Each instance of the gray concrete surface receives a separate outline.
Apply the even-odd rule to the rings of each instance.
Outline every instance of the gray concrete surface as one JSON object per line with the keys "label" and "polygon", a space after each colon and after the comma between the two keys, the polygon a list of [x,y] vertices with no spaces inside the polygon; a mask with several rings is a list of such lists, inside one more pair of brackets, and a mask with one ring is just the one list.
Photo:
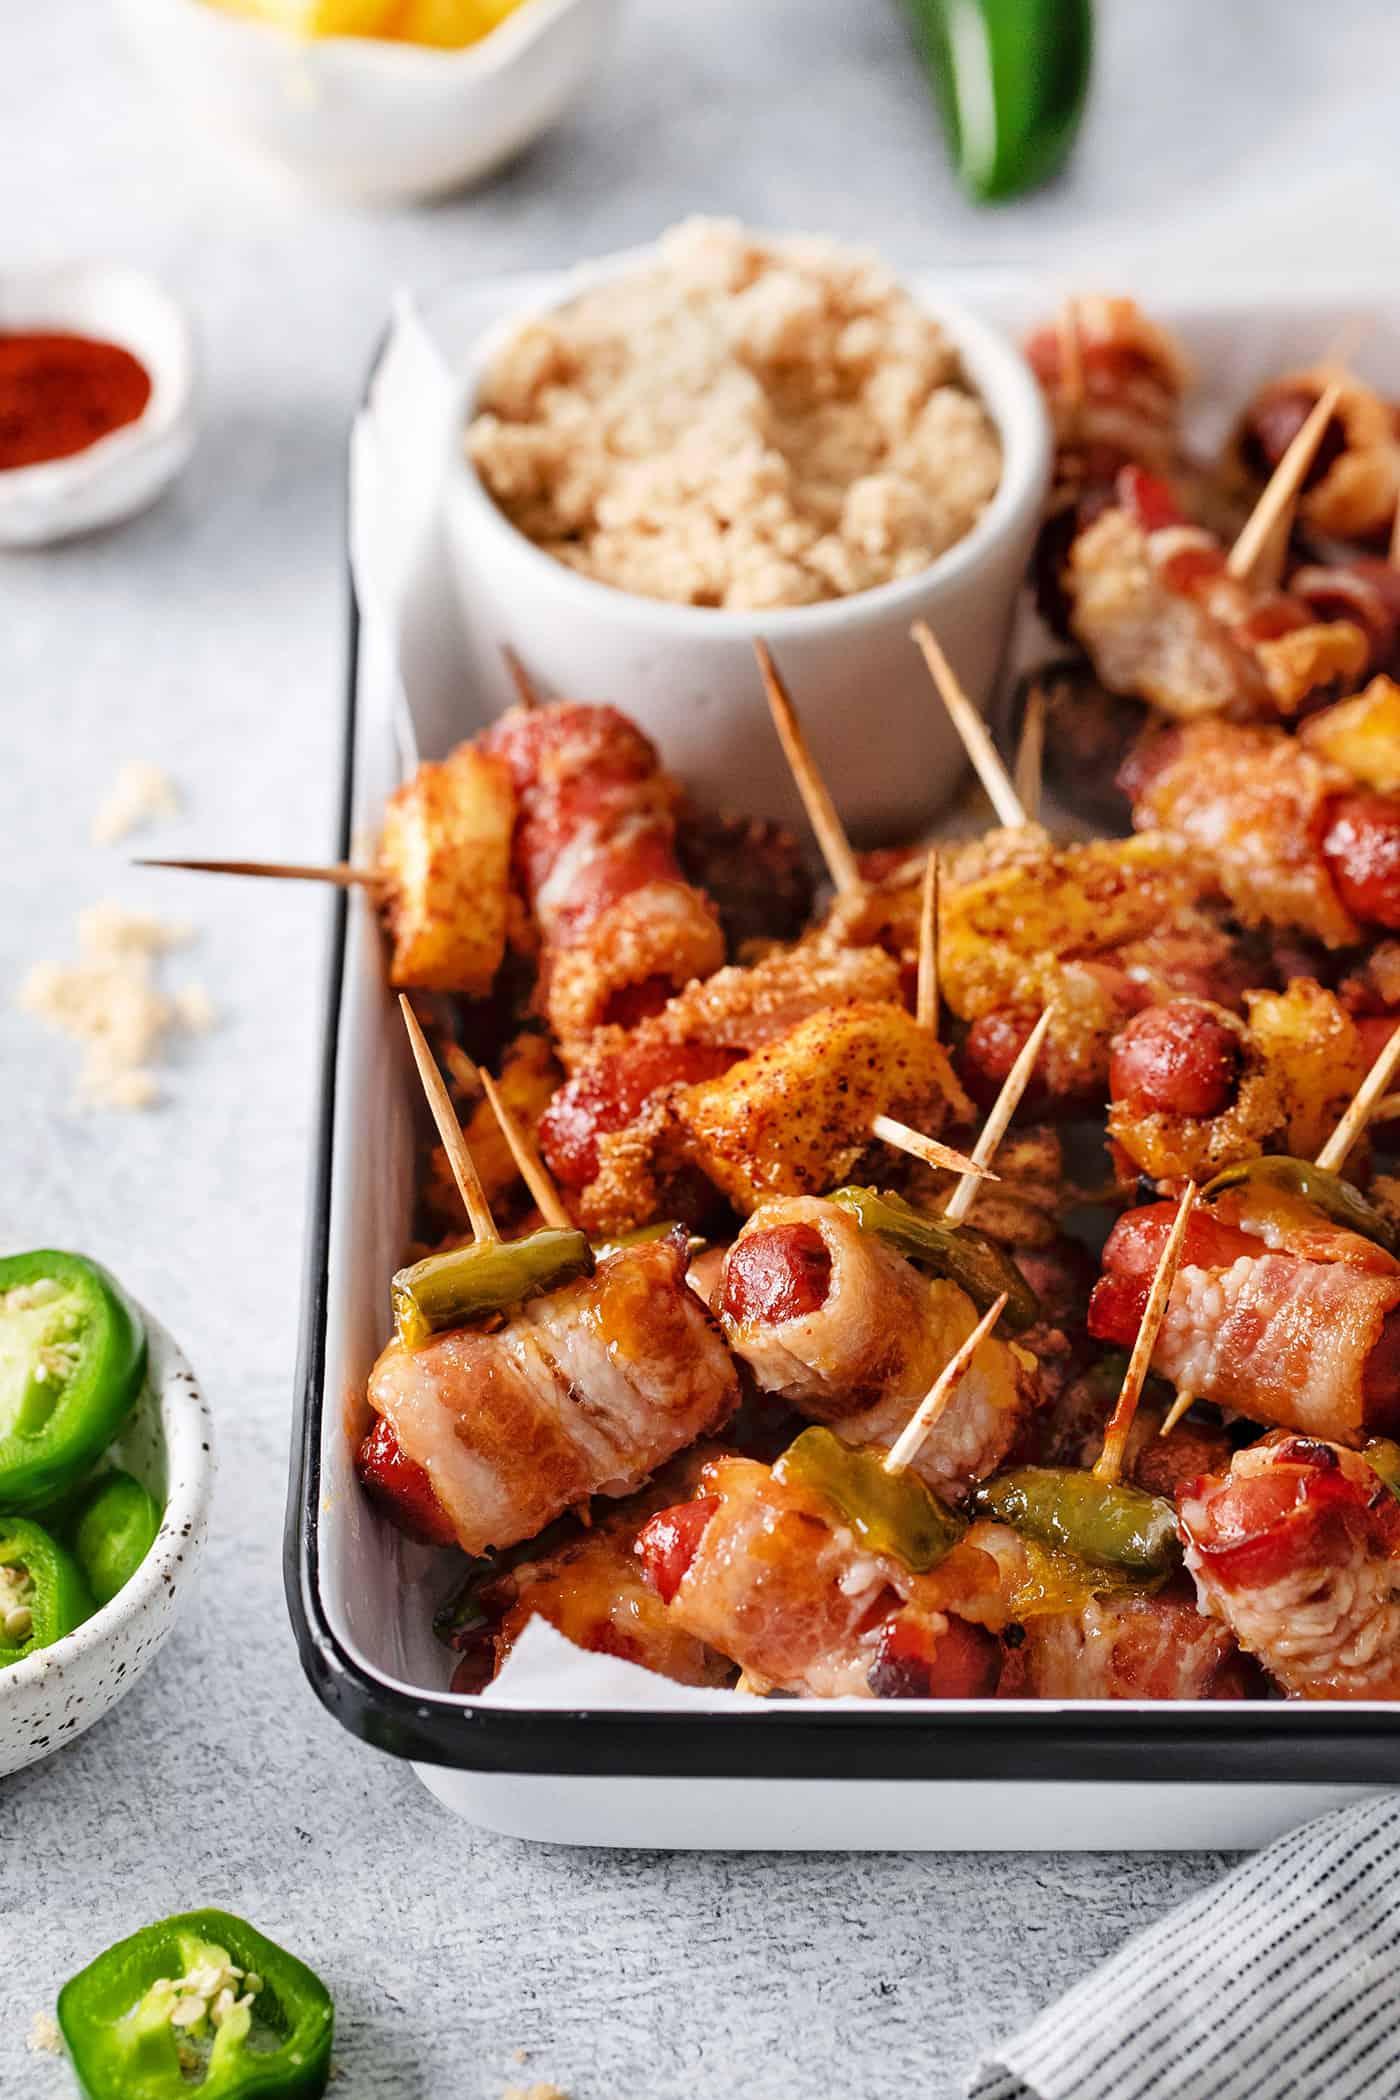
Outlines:
{"label": "gray concrete surface", "polygon": [[319,855],[329,839],[341,648],[340,497],[346,417],[393,284],[568,257],[649,235],[681,210],[703,206],[880,241],[897,259],[1053,259],[1097,282],[1103,255],[1132,249],[1148,266],[1166,227],[1181,240],[1223,208],[1369,162],[1394,183],[1400,146],[1386,110],[1400,27],[1383,0],[1343,0],[1324,12],[1264,0],[1107,5],[1097,105],[1072,176],[1025,206],[979,216],[954,194],[893,0],[632,0],[619,48],[589,104],[487,191],[426,211],[354,215],[290,198],[233,172],[149,93],[101,6],[49,0],[0,19],[0,245],[8,258],[106,252],[153,266],[190,302],[207,358],[208,428],[191,472],[158,510],[118,532],[55,552],[0,560],[0,979],[8,989],[36,956],[68,953],[77,909],[105,893],[194,918],[201,935],[188,960],[222,1007],[223,1026],[172,1066],[166,1105],[144,1118],[74,1117],[69,1052],[0,1003],[0,1245],[74,1244],[109,1260],[181,1337],[213,1397],[223,1448],[217,1516],[202,1595],[139,1690],[82,1741],[0,1789],[0,2093],[47,2100],[68,2090],[65,2070],[24,2052],[29,2018],[98,1947],[149,1918],[204,1900],[242,1910],[313,1960],[338,1994],[345,2100],[495,2100],[507,2082],[552,2077],[580,2100],[812,2100],[958,2092],[972,2058],[1121,1941],[1220,1870],[1218,1857],[682,1857],[548,1852],[475,1833],[444,1818],[407,1771],[351,1742],[303,1686],[282,1606],[279,1553],[325,903],[316,893],[214,885],[172,888],[87,845],[90,813],[121,758],[158,756],[182,784],[188,813],[159,834],[162,850]]}

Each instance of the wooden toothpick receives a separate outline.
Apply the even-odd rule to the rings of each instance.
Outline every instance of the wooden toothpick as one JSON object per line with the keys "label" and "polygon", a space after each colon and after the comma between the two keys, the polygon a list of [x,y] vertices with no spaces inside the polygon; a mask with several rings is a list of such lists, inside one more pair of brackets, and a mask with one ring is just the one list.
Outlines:
{"label": "wooden toothpick", "polygon": [[1265,559],[1281,520],[1291,511],[1341,395],[1341,381],[1330,382],[1288,447],[1230,551],[1226,565],[1229,576],[1247,582],[1255,580],[1258,565]]}
{"label": "wooden toothpick", "polygon": [[528,711],[537,710],[542,704],[539,693],[515,650],[509,644],[502,644],[501,654],[515,690],[519,706]]}
{"label": "wooden toothpick", "polygon": [[1195,1394],[1188,1389],[1179,1391],[1158,1432],[1159,1438],[1167,1436],[1183,1418],[1195,1401]]}
{"label": "wooden toothpick", "polygon": [[1059,351],[1061,395],[1065,405],[1072,410],[1079,410],[1085,398],[1085,384],[1081,319],[1078,300],[1071,295],[1063,301],[1057,314],[1056,329]]}
{"label": "wooden toothpick", "polygon": [[381,879],[374,871],[341,863],[326,865],[235,860],[139,858],[132,861],[133,866],[266,878],[307,881],[343,887],[379,888]]}
{"label": "wooden toothpick", "polygon": [[1199,1193],[1195,1182],[1188,1182],[1158,1264],[1124,1380],[1105,1431],[1103,1450],[1093,1469],[1095,1478],[1110,1483],[1119,1481],[1129,1436],[1181,1256],[1185,1235]]}
{"label": "wooden toothpick", "polygon": [[[1046,1008],[1023,1046],[1005,1080],[974,1147],[971,1160],[979,1170],[986,1170],[993,1158],[1029,1081],[1054,1013],[1053,1006]],[[979,1187],[981,1175],[966,1173],[955,1188],[943,1213],[944,1221],[955,1225],[966,1221]]]}
{"label": "wooden toothpick", "polygon": [[877,1114],[870,1124],[872,1135],[896,1148],[933,1166],[944,1168],[979,1181],[999,1178],[974,1158],[944,1144],[885,1114]]}
{"label": "wooden toothpick", "polygon": [[765,642],[756,638],[754,646],[770,711],[790,770],[834,887],[839,895],[859,894],[865,887],[852,850],[829,791],[814,760],[795,709]]}
{"label": "wooden toothpick", "polygon": [[1337,1174],[1344,1165],[1348,1155],[1369,1122],[1400,1060],[1400,1026],[1397,1026],[1377,1057],[1327,1142],[1317,1156],[1315,1164],[1320,1168]]}
{"label": "wooden toothpick", "polygon": [[499,1089],[489,1073],[482,1068],[479,1073],[481,1085],[518,1170],[547,1225],[562,1229],[570,1228],[572,1222],[532,1140],[502,1098]]}
{"label": "wooden toothpick", "polygon": [[999,1296],[951,1358],[883,1461],[883,1470],[893,1475],[904,1471],[917,1455],[928,1434],[946,1409],[981,1342],[992,1332],[1008,1302],[1008,1293]]}
{"label": "wooden toothpick", "polygon": [[939,914],[941,874],[938,849],[931,846],[926,857],[921,888],[916,1005],[916,1017],[918,1024],[936,1037],[939,1023]]}
{"label": "wooden toothpick", "polygon": [[421,1083],[475,1238],[481,1242],[495,1242],[500,1239],[477,1168],[458,1122],[448,1090],[407,996],[401,994],[399,1002]]}
{"label": "wooden toothpick", "polygon": [[1013,773],[1014,788],[1030,820],[1038,818],[1041,803],[1046,709],[1046,695],[1037,680],[1028,689]]}
{"label": "wooden toothpick", "polygon": [[1400,569],[1400,498],[1398,498],[1389,542],[1388,557],[1389,565],[1393,568]]}
{"label": "wooden toothpick", "polygon": [[1002,825],[1010,827],[1024,826],[1029,819],[983,720],[964,691],[931,629],[920,619],[910,631],[920,649],[946,709]]}

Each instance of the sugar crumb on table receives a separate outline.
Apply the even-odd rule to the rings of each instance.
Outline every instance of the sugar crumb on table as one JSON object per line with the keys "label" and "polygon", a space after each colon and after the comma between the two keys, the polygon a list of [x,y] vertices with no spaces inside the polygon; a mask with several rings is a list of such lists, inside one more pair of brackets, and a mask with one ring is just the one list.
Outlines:
{"label": "sugar crumb on table", "polygon": [[159,1061],[167,1034],[176,1026],[193,1033],[207,1032],[215,1020],[214,1006],[202,986],[191,982],[169,996],[161,989],[158,973],[162,957],[193,940],[193,928],[130,911],[107,899],[79,914],[77,960],[68,964],[45,960],[33,965],[19,989],[19,1005],[50,1027],[73,1038],[85,1050],[74,1099],[77,1106],[129,1110],[151,1107],[161,1095],[154,1067]]}
{"label": "sugar crumb on table", "polygon": [[163,770],[147,759],[131,759],[121,765],[94,818],[91,829],[92,842],[97,845],[113,845],[158,818],[178,816],[180,808],[179,798],[173,782]]}

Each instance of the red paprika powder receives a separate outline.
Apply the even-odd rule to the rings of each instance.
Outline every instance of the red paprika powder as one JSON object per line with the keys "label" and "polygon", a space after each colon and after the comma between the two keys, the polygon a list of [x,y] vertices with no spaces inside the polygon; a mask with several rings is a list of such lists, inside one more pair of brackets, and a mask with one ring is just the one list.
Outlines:
{"label": "red paprika powder", "polygon": [[148,371],[134,355],[116,344],[66,332],[0,333],[0,472],[76,454],[143,414],[153,386]]}

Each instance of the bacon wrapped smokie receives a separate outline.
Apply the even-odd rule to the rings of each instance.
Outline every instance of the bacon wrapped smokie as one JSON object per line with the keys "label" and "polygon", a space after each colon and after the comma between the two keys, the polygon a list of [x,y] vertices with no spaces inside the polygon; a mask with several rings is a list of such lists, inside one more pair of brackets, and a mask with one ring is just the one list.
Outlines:
{"label": "bacon wrapped smokie", "polygon": [[1340,381],[1342,391],[1304,480],[1298,507],[1302,526],[1329,539],[1375,541],[1389,534],[1400,494],[1400,455],[1396,443],[1396,413],[1391,405],[1370,388],[1332,366],[1294,371],[1271,380],[1254,395],[1231,437],[1224,459],[1225,474],[1252,498],[1262,490],[1329,385]]}
{"label": "bacon wrapped smokie", "polygon": [[[1389,1433],[1400,1419],[1400,1265],[1386,1249],[1267,1180],[1244,1180],[1193,1213],[1153,1357],[1153,1367],[1179,1387],[1258,1421],[1358,1445],[1368,1434]],[[1158,1260],[1177,1209],[1164,1202],[1129,1212],[1117,1222],[1103,1250],[1103,1272],[1089,1304],[1089,1331],[1100,1340],[1130,1347],[1136,1337]]]}
{"label": "bacon wrapped smokie", "polygon": [[1247,1021],[1208,1000],[1176,999],[1145,1009],[1113,1042],[1108,1132],[1135,1171],[1159,1181],[1208,1180],[1226,1167],[1270,1151],[1307,1159],[1317,1154],[1359,1085],[1370,1061],[1358,1026],[1333,993],[1309,979],[1294,979],[1285,991],[1246,993]]}
{"label": "bacon wrapped smokie", "polygon": [[1131,467],[1118,476],[1118,498],[1073,542],[1065,572],[1073,632],[1085,648],[1101,681],[1112,691],[1132,695],[1180,721],[1222,713],[1237,718],[1292,714],[1335,691],[1353,689],[1372,664],[1371,640],[1362,628],[1345,619],[1318,620],[1307,604],[1283,591],[1260,590],[1229,575],[1225,548],[1214,534],[1185,520],[1169,487]]}
{"label": "bacon wrapped smokie", "polygon": [[[764,1391],[779,1395],[803,1414],[832,1426],[847,1443],[891,1446],[944,1366],[976,1327],[980,1310],[951,1279],[925,1276],[838,1203],[806,1197],[764,1204],[751,1216],[726,1256],[715,1306],[727,1339]],[[1035,1360],[1026,1350],[993,1334],[985,1339],[911,1465],[927,1484],[952,1501],[1001,1463],[1023,1430],[1039,1399]]]}
{"label": "bacon wrapped smokie", "polygon": [[661,769],[654,747],[625,717],[610,707],[565,702],[508,713],[481,738],[480,749],[506,761],[518,800],[513,863],[538,925],[542,943],[540,996],[551,1027],[565,1048],[608,1022],[630,1023],[655,1010],[691,978],[708,976],[724,962],[724,939],[716,912],[704,896],[685,881],[676,855],[676,816],[680,789]]}
{"label": "bacon wrapped smokie", "polygon": [[360,1449],[360,1475],[392,1507],[408,1485],[420,1532],[440,1539],[445,1531],[471,1555],[531,1537],[566,1509],[596,1494],[625,1495],[667,1459],[725,1421],[739,1402],[738,1376],[724,1344],[686,1281],[686,1252],[682,1234],[608,1255],[591,1275],[528,1302],[496,1331],[460,1327],[411,1349],[396,1339],[382,1353],[368,1383],[369,1404],[388,1422],[393,1442],[377,1427]]}
{"label": "bacon wrapped smokie", "polygon": [[1194,1576],[1201,1608],[1223,1622],[1291,1696],[1302,1699],[1400,1699],[1400,1502],[1363,1456],[1336,1443],[1281,1433],[1238,1453],[1224,1472],[1199,1479],[1181,1492],[1179,1512],[1188,1568]]}
{"label": "bacon wrapped smokie", "polygon": [[644,1527],[636,1546],[647,1579],[680,1627],[741,1665],[749,1688],[814,1696],[975,1697],[994,1690],[999,1667],[997,1642],[956,1610],[965,1590],[975,1603],[979,1577],[991,1572],[978,1556],[916,1574],[896,1554],[869,1550],[820,1491],[754,1460],[727,1457],[705,1468],[696,1499],[659,1514]]}
{"label": "bacon wrapped smokie", "polygon": [[1138,828],[1172,836],[1197,850],[1241,923],[1298,928],[1332,948],[1355,944],[1363,924],[1400,928],[1400,797],[1360,789],[1348,774],[1303,739],[1269,727],[1212,721],[1178,725],[1149,738],[1132,754],[1121,775]]}

